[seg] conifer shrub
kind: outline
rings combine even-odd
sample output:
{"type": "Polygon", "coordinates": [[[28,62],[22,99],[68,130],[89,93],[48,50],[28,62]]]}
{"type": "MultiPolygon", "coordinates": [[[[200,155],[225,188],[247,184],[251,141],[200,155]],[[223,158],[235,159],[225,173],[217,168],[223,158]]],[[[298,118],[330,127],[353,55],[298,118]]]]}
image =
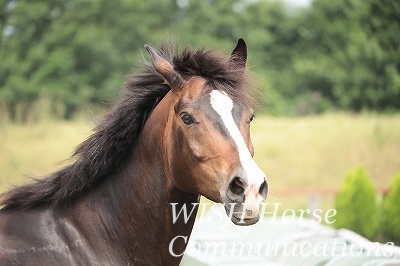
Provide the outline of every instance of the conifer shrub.
{"type": "Polygon", "coordinates": [[[347,228],[365,237],[370,239],[375,235],[378,224],[378,216],[377,195],[371,180],[364,168],[360,167],[356,167],[348,172],[341,186],[338,194],[335,200],[335,207],[337,211],[335,225],[338,228],[347,228]]]}
{"type": "Polygon", "coordinates": [[[393,178],[391,182],[389,187],[389,191],[383,199],[381,217],[381,224],[382,232],[385,238],[389,241],[394,242],[398,244],[400,243],[400,173],[397,173],[393,178]]]}

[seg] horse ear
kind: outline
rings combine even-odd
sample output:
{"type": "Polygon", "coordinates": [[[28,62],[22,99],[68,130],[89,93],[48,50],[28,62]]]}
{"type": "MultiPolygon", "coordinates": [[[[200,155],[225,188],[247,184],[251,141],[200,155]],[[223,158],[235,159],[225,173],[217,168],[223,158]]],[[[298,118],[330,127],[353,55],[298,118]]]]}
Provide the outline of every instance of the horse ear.
{"type": "Polygon", "coordinates": [[[148,52],[151,58],[152,62],[153,65],[155,69],[168,83],[171,87],[172,88],[179,88],[183,85],[183,80],[179,73],[176,72],[171,64],[165,59],[158,54],[157,50],[152,47],[151,46],[146,44],[144,47],[148,52]]]}
{"type": "Polygon", "coordinates": [[[229,61],[237,66],[244,69],[246,64],[247,56],[247,46],[245,41],[241,38],[240,38],[236,46],[232,52],[229,61]]]}

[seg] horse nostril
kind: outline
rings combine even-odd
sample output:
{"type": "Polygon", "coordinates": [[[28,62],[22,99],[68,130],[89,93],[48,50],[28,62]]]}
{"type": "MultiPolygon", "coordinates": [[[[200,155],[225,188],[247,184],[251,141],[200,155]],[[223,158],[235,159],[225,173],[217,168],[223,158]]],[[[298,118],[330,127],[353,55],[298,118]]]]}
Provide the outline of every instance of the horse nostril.
{"type": "Polygon", "coordinates": [[[245,185],[242,181],[240,177],[234,177],[229,186],[230,191],[234,194],[237,195],[242,196],[244,193],[245,189],[245,185]]]}
{"type": "Polygon", "coordinates": [[[264,179],[264,181],[261,185],[259,189],[259,194],[265,198],[266,198],[268,191],[268,185],[266,181],[264,179]]]}

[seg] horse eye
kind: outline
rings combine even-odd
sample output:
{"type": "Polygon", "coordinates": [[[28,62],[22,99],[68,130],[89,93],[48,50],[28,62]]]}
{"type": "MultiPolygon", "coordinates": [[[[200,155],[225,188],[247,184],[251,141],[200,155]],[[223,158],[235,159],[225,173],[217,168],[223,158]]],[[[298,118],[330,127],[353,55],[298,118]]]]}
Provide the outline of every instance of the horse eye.
{"type": "Polygon", "coordinates": [[[255,117],[255,114],[252,114],[248,122],[249,123],[251,123],[255,117]]]}
{"type": "Polygon", "coordinates": [[[185,125],[191,125],[195,123],[195,119],[192,116],[185,112],[184,112],[182,113],[181,114],[181,119],[185,125]]]}

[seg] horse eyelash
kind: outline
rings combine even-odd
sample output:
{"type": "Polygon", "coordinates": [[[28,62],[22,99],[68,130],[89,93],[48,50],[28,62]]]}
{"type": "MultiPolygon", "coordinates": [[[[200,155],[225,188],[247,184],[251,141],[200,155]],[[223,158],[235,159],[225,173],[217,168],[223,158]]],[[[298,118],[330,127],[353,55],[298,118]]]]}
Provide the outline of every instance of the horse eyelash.
{"type": "Polygon", "coordinates": [[[253,113],[248,122],[249,124],[253,121],[256,116],[254,113],[253,113]]]}

